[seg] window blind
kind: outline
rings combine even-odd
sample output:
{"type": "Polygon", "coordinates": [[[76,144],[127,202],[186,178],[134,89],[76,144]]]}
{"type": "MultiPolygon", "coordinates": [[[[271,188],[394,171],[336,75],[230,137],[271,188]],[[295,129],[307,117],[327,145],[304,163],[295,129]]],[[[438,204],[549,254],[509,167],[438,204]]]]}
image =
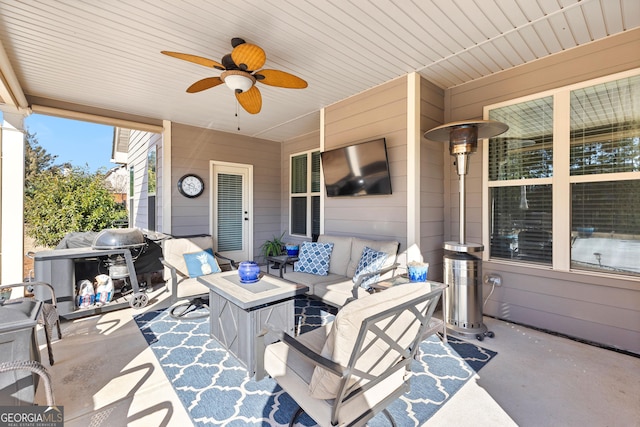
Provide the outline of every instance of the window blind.
{"type": "Polygon", "coordinates": [[[218,227],[218,251],[227,251],[242,250],[242,237],[243,217],[242,194],[242,175],[222,174],[221,172],[218,176],[217,192],[218,208],[217,229],[218,227]]]}

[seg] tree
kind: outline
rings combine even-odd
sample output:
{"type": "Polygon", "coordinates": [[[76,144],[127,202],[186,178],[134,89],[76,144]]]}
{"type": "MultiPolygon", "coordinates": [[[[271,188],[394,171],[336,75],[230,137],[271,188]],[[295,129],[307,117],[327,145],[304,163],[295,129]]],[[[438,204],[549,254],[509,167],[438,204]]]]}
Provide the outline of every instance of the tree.
{"type": "Polygon", "coordinates": [[[71,164],[67,163],[60,165],[53,164],[58,156],[48,153],[39,143],[37,139],[36,134],[32,134],[27,131],[25,135],[25,187],[28,193],[30,192],[32,183],[36,176],[40,173],[46,171],[52,171],[61,172],[62,170],[72,168],[71,164]]]}
{"type": "Polygon", "coordinates": [[[69,232],[96,231],[111,227],[114,221],[127,218],[126,209],[115,201],[106,187],[103,173],[90,174],[87,170],[76,167],[62,171],[51,169],[34,174],[31,180],[31,190],[25,200],[25,220],[27,224],[27,235],[34,238],[37,244],[53,247],[69,232]]]}

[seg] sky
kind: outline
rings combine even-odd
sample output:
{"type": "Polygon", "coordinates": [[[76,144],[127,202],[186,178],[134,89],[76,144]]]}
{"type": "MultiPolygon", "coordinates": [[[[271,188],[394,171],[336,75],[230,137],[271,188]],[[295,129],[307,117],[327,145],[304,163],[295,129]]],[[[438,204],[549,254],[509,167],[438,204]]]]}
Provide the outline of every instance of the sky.
{"type": "Polygon", "coordinates": [[[36,135],[37,142],[50,154],[58,156],[54,163],[59,164],[68,162],[75,166],[83,168],[88,165],[89,172],[94,172],[103,167],[105,172],[117,165],[110,162],[112,149],[113,131],[113,126],[100,125],[88,122],[65,119],[45,115],[33,114],[24,119],[25,128],[31,133],[36,135]]]}

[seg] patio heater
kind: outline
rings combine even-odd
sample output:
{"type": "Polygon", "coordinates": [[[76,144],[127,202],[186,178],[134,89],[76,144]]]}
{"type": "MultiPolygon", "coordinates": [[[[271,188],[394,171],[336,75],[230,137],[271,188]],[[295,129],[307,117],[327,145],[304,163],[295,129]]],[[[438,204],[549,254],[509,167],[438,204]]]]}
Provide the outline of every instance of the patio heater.
{"type": "Polygon", "coordinates": [[[489,120],[470,121],[452,122],[427,131],[423,136],[427,139],[439,142],[448,142],[451,155],[455,157],[456,170],[459,178],[459,242],[449,241],[444,243],[445,254],[443,259],[444,271],[444,283],[448,285],[445,292],[446,305],[443,309],[448,331],[453,335],[465,338],[474,337],[481,341],[485,336],[494,337],[483,323],[482,306],[481,259],[473,254],[485,250],[482,244],[466,242],[466,198],[465,179],[468,172],[468,156],[477,150],[477,138],[490,138],[505,132],[509,128],[505,123],[489,120]]]}

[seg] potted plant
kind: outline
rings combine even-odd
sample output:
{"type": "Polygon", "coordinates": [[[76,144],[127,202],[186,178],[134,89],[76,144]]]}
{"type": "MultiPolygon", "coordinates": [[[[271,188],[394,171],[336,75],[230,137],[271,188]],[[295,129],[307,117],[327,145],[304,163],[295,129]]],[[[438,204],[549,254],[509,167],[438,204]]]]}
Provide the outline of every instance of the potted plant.
{"type": "Polygon", "coordinates": [[[408,272],[409,278],[411,282],[426,282],[427,278],[429,263],[425,262],[413,261],[407,262],[408,272]]]}
{"type": "Polygon", "coordinates": [[[285,246],[286,252],[288,256],[293,257],[297,257],[299,253],[299,245],[296,243],[286,243],[285,246]]]}
{"type": "Polygon", "coordinates": [[[266,258],[270,256],[277,256],[283,254],[283,248],[284,244],[282,240],[285,233],[283,232],[280,237],[274,237],[270,240],[265,241],[261,247],[262,255],[266,258]]]}

